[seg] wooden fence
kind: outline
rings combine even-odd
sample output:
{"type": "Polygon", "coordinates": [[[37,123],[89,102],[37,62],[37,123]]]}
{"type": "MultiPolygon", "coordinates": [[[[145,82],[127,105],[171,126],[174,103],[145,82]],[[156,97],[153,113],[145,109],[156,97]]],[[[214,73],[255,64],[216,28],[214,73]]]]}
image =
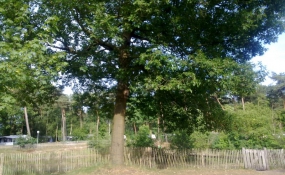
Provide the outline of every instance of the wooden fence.
{"type": "MultiPolygon", "coordinates": [[[[125,148],[125,164],[151,168],[184,167],[184,168],[191,167],[198,167],[218,169],[251,168],[258,169],[256,162],[259,155],[262,157],[267,157],[267,163],[266,165],[271,168],[285,168],[285,157],[284,150],[266,150],[267,156],[262,155],[260,153],[249,150],[201,150],[197,149],[177,150],[171,150],[152,148],[125,148]],[[254,166],[248,163],[246,162],[251,162],[254,166]]],[[[65,172],[80,168],[87,167],[109,162],[109,153],[101,153],[94,149],[84,148],[79,149],[67,150],[56,152],[52,152],[14,153],[0,154],[0,175],[10,175],[27,174],[31,175],[40,174],[50,174],[60,172],[65,172]]]]}
{"type": "Polygon", "coordinates": [[[171,150],[152,148],[134,148],[132,149],[128,149],[125,153],[125,163],[128,165],[138,165],[143,167],[154,168],[179,167],[201,167],[219,169],[231,169],[242,168],[244,167],[244,163],[241,150],[209,150],[211,149],[205,150],[194,149],[176,150],[171,150]]]}
{"type": "Polygon", "coordinates": [[[242,149],[243,158],[244,160],[244,164],[245,168],[260,170],[268,170],[271,168],[285,168],[285,154],[283,149],[280,149],[272,150],[264,148],[263,150],[246,149],[242,149]]]}
{"type": "Polygon", "coordinates": [[[93,166],[99,163],[104,163],[109,161],[109,155],[105,155],[99,154],[97,150],[84,148],[84,149],[69,150],[58,152],[50,152],[28,153],[18,153],[2,154],[2,160],[3,158],[2,167],[2,175],[14,175],[27,174],[31,175],[36,174],[50,174],[60,172],[65,172],[80,168],[93,166]]]}

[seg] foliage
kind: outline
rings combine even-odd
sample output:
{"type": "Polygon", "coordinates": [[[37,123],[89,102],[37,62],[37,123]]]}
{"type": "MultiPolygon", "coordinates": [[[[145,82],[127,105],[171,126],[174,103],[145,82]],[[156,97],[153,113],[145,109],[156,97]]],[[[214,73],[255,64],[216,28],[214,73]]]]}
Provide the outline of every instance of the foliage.
{"type": "Polygon", "coordinates": [[[73,130],[72,135],[73,136],[77,139],[75,140],[86,140],[87,138],[88,130],[85,128],[81,128],[77,127],[73,130]]]}
{"type": "Polygon", "coordinates": [[[260,64],[260,62],[257,66],[259,67],[256,68],[256,65],[255,65],[251,63],[243,63],[245,64],[241,64],[239,69],[234,70],[233,74],[236,74],[233,77],[234,80],[232,81],[233,85],[233,90],[232,94],[237,95],[241,97],[244,97],[249,95],[255,91],[258,84],[264,81],[267,74],[266,70],[263,65],[260,64]],[[258,69],[258,70],[253,71],[254,69],[258,69]]]}
{"type": "Polygon", "coordinates": [[[204,133],[196,131],[197,132],[192,133],[190,137],[191,141],[193,145],[193,148],[198,148],[202,149],[209,148],[208,134],[206,133],[204,133]]]}
{"type": "Polygon", "coordinates": [[[271,79],[272,78],[276,83],[276,84],[271,91],[271,94],[275,94],[273,95],[280,97],[282,99],[283,103],[283,109],[285,109],[285,73],[275,74],[277,73],[272,73],[271,79]]]}
{"type": "Polygon", "coordinates": [[[191,56],[191,60],[183,59],[184,60],[174,59],[161,59],[154,60],[160,64],[171,67],[171,69],[162,68],[156,68],[154,63],[147,63],[151,70],[156,69],[156,71],[150,73],[151,75],[143,81],[131,86],[132,91],[128,105],[128,109],[127,114],[128,120],[138,124],[142,123],[146,120],[151,122],[156,120],[158,116],[163,117],[164,128],[167,128],[167,132],[175,131],[178,128],[187,130],[190,133],[199,128],[205,130],[223,130],[229,127],[231,119],[225,111],[223,106],[218,99],[224,96],[231,96],[239,91],[244,91],[243,94],[248,95],[254,92],[257,85],[264,77],[266,72],[261,65],[259,72],[254,72],[254,64],[238,64],[234,61],[229,59],[214,58],[209,60],[204,53],[199,52],[195,56],[191,56]]]}
{"type": "Polygon", "coordinates": [[[3,74],[0,75],[1,82],[0,95],[0,110],[7,109],[14,105],[17,105],[21,107],[31,104],[36,107],[44,103],[52,102],[55,99],[58,92],[56,88],[52,83],[58,75],[58,71],[63,68],[65,63],[59,61],[60,57],[59,54],[53,55],[50,54],[39,37],[35,37],[36,33],[31,26],[31,7],[23,1],[5,1],[0,1],[0,16],[1,22],[0,26],[1,32],[0,43],[1,47],[0,54],[0,70],[3,74]]]}
{"type": "Polygon", "coordinates": [[[272,111],[267,107],[262,106],[264,107],[259,106],[249,103],[247,103],[247,107],[248,106],[246,111],[242,111],[241,108],[237,108],[236,111],[229,111],[234,119],[233,120],[232,126],[230,132],[232,132],[235,136],[234,135],[235,141],[232,143],[238,148],[245,147],[250,148],[259,147],[263,147],[266,139],[270,135],[275,134],[273,133],[277,132],[276,128],[274,128],[274,122],[272,119],[272,111]]]}
{"type": "Polygon", "coordinates": [[[31,148],[35,146],[33,145],[37,143],[37,140],[34,138],[29,136],[25,137],[24,136],[20,136],[17,140],[16,138],[16,144],[20,146],[20,148],[31,148]]]}
{"type": "Polygon", "coordinates": [[[189,134],[187,132],[182,130],[183,131],[178,132],[178,131],[174,133],[172,137],[171,138],[171,148],[180,149],[187,149],[192,148],[192,142],[191,142],[189,134]]]}
{"type": "Polygon", "coordinates": [[[228,135],[223,132],[219,132],[221,133],[216,134],[218,133],[212,133],[210,134],[210,138],[212,141],[212,145],[211,143],[210,148],[215,149],[221,149],[219,150],[226,149],[233,149],[235,148],[234,145],[233,145],[228,137],[228,135]],[[213,137],[214,135],[214,139],[213,137]]]}
{"type": "MultiPolygon", "coordinates": [[[[117,164],[122,164],[123,153],[116,153],[118,144],[122,149],[123,143],[124,124],[127,107],[128,94],[136,95],[135,91],[128,93],[132,88],[140,85],[148,91],[157,101],[152,100],[160,111],[150,111],[152,118],[165,116],[164,120],[167,127],[173,130],[181,126],[185,128],[202,123],[208,129],[227,128],[228,119],[211,97],[221,91],[222,96],[235,87],[227,84],[230,73],[237,69],[241,70],[238,65],[243,64],[251,58],[264,52],[263,43],[267,44],[276,41],[277,35],[284,31],[284,20],[280,20],[285,8],[285,2],[280,0],[266,1],[226,1],[222,0],[212,1],[158,1],[154,0],[114,1],[99,1],[93,0],[82,2],[75,0],[64,1],[60,0],[5,0],[0,2],[0,25],[1,33],[0,42],[1,48],[0,52],[1,60],[0,68],[7,76],[3,76],[4,83],[0,87],[0,96],[4,103],[0,108],[10,108],[17,100],[21,105],[30,103],[39,106],[45,98],[52,99],[49,95],[53,92],[52,82],[63,76],[62,82],[66,84],[70,79],[84,91],[91,91],[95,89],[107,89],[107,93],[114,93],[114,113],[115,118],[112,132],[114,141],[117,145],[112,145],[113,156],[121,156],[113,160],[122,160],[117,164]],[[197,116],[203,116],[203,120],[197,121],[197,116]],[[15,88],[17,93],[11,93],[15,88]],[[192,104],[189,108],[186,104],[192,104]]],[[[189,132],[194,130],[197,126],[189,128],[189,132]]],[[[242,91],[249,92],[243,85],[242,91]]],[[[141,114],[143,110],[133,109],[141,114]]],[[[245,82],[251,81],[238,81],[240,85],[245,82]]],[[[96,109],[101,106],[97,104],[96,109]]]]}
{"type": "Polygon", "coordinates": [[[133,147],[150,147],[154,146],[154,143],[151,137],[150,136],[150,131],[148,126],[144,125],[143,125],[141,126],[140,126],[138,131],[136,135],[135,135],[129,139],[127,137],[127,143],[128,141],[127,145],[133,147]]]}
{"type": "Polygon", "coordinates": [[[20,108],[16,108],[15,106],[15,108],[10,110],[0,111],[0,125],[2,126],[0,129],[0,135],[4,136],[6,135],[10,135],[11,133],[15,133],[13,134],[20,132],[22,125],[22,124],[24,121],[23,117],[22,116],[23,112],[20,108]]]}
{"type": "Polygon", "coordinates": [[[96,136],[92,137],[92,139],[88,141],[88,145],[90,148],[94,148],[98,150],[101,154],[108,154],[109,152],[111,143],[110,142],[110,136],[108,135],[104,135],[106,136],[99,135],[98,137],[96,136]]]}
{"type": "MultiPolygon", "coordinates": [[[[201,131],[195,130],[190,136],[190,143],[193,148],[199,148],[203,149],[207,148],[218,149],[240,149],[244,147],[247,148],[255,148],[259,149],[264,147],[268,148],[277,149],[283,148],[285,137],[283,136],[283,132],[282,121],[280,121],[280,114],[277,110],[273,111],[269,106],[246,102],[247,108],[246,110],[242,110],[242,104],[225,105],[225,110],[231,118],[231,124],[226,130],[217,132],[206,132],[202,130],[201,131]]],[[[181,135],[185,139],[175,140],[171,140],[171,144],[175,145],[184,144],[184,140],[188,140],[187,136],[188,135],[182,132],[175,135],[181,135]]]]}

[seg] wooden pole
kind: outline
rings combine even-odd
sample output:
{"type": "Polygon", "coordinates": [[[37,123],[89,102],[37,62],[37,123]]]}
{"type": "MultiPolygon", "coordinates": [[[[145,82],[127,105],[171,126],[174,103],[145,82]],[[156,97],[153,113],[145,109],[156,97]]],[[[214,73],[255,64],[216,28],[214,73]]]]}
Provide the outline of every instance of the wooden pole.
{"type": "Polygon", "coordinates": [[[2,152],[0,156],[0,162],[1,160],[0,165],[0,175],[1,175],[5,174],[3,173],[4,161],[4,155],[2,152]]]}
{"type": "Polygon", "coordinates": [[[28,108],[24,107],[24,112],[26,124],[27,134],[28,136],[32,136],[31,135],[29,124],[28,118],[27,109],[28,108]]]}

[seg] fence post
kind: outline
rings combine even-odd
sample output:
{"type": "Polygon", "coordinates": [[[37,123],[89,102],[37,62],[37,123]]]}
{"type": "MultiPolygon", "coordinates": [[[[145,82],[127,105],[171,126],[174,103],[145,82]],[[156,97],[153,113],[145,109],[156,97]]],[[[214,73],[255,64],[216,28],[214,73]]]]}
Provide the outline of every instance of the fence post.
{"type": "Polygon", "coordinates": [[[3,175],[4,159],[4,155],[5,154],[1,153],[0,158],[0,175],[3,175]]]}
{"type": "Polygon", "coordinates": [[[265,170],[269,170],[270,168],[269,167],[269,163],[268,158],[269,160],[268,156],[268,152],[266,148],[264,148],[264,158],[263,162],[265,170]]]}
{"type": "Polygon", "coordinates": [[[204,155],[204,151],[202,151],[201,154],[201,159],[202,167],[206,166],[205,165],[204,155]]]}
{"type": "Polygon", "coordinates": [[[285,164],[285,158],[284,149],[281,149],[280,152],[281,162],[281,166],[283,166],[284,168],[285,164]]]}
{"type": "Polygon", "coordinates": [[[245,148],[242,148],[242,152],[244,163],[244,168],[247,169],[248,167],[247,157],[246,150],[245,148]]]}

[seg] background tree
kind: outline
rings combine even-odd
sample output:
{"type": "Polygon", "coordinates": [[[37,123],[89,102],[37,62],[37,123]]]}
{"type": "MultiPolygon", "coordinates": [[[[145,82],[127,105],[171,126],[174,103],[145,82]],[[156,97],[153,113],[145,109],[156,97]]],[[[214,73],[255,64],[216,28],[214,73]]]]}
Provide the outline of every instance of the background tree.
{"type": "Polygon", "coordinates": [[[71,101],[67,96],[63,95],[61,96],[60,97],[60,98],[56,100],[57,106],[60,108],[61,112],[61,127],[62,137],[62,141],[66,141],[67,132],[66,121],[67,120],[66,115],[66,111],[71,108],[70,107],[72,102],[71,101]]]}
{"type": "Polygon", "coordinates": [[[82,93],[84,94],[75,93],[73,96],[74,101],[75,101],[74,105],[78,108],[83,111],[83,106],[87,113],[86,122],[90,123],[89,124],[89,133],[93,135],[92,129],[93,131],[95,127],[96,136],[96,139],[99,138],[100,126],[101,120],[104,121],[110,120],[113,111],[111,110],[113,107],[113,101],[112,93],[110,93],[110,90],[106,89],[93,89],[95,90],[90,89],[90,91],[86,92],[82,93]],[[90,125],[93,123],[95,125],[90,125]]]}
{"type": "Polygon", "coordinates": [[[240,69],[238,69],[234,70],[233,74],[235,74],[233,82],[234,84],[232,88],[235,89],[233,92],[234,95],[238,96],[241,100],[243,106],[243,110],[245,110],[245,98],[247,95],[247,97],[256,91],[256,88],[258,84],[264,81],[267,74],[267,73],[264,67],[260,64],[259,65],[258,70],[254,71],[254,69],[256,69],[255,65],[250,63],[246,63],[241,65],[240,69]]]}
{"type": "Polygon", "coordinates": [[[275,74],[277,73],[272,73],[271,79],[276,82],[276,85],[274,86],[273,93],[274,93],[282,99],[283,103],[283,109],[285,109],[285,73],[275,74]]]}
{"type": "Polygon", "coordinates": [[[0,1],[0,21],[1,19],[0,28],[1,32],[0,41],[0,69],[1,73],[0,92],[1,99],[0,104],[0,111],[4,110],[8,111],[12,108],[19,107],[23,107],[26,120],[27,134],[31,135],[28,119],[27,107],[37,108],[44,103],[52,102],[55,98],[57,93],[56,87],[52,83],[58,75],[57,71],[61,69],[64,64],[58,61],[58,56],[52,55],[49,52],[37,36],[35,39],[35,34],[32,25],[30,25],[31,19],[31,12],[34,8],[34,6],[29,6],[26,1],[0,1]]]}

